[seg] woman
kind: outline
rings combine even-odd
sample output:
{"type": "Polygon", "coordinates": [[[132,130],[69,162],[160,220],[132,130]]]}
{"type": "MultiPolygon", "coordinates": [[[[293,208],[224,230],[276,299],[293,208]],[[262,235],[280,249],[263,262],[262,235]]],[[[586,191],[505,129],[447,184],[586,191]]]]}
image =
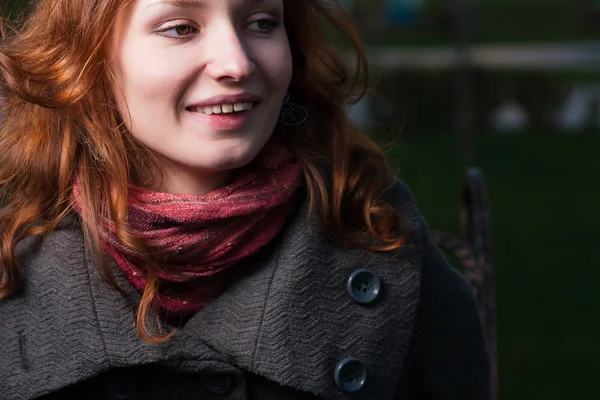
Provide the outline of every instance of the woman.
{"type": "Polygon", "coordinates": [[[489,367],[476,306],[469,285],[448,265],[432,243],[407,187],[393,177],[381,151],[351,123],[343,110],[348,100],[362,93],[366,62],[355,31],[338,5],[326,0],[40,0],[21,28],[4,40],[0,54],[5,114],[1,132],[0,174],[3,186],[0,249],[0,399],[219,399],[481,399],[490,398],[489,367]],[[345,36],[357,52],[356,72],[350,70],[323,41],[323,18],[345,36]]]}

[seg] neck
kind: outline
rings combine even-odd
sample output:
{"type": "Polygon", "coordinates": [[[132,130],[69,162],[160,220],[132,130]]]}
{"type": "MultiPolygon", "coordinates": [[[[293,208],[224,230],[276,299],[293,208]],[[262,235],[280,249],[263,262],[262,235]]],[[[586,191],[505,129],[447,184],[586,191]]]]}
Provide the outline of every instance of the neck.
{"type": "Polygon", "coordinates": [[[189,194],[202,196],[227,185],[230,180],[231,173],[229,171],[225,174],[218,174],[200,177],[186,174],[173,176],[168,177],[160,189],[161,192],[177,194],[189,194]]]}
{"type": "Polygon", "coordinates": [[[203,196],[215,190],[225,186],[230,182],[233,172],[229,170],[225,171],[214,172],[200,171],[192,169],[186,169],[179,166],[176,168],[167,164],[163,164],[160,174],[153,174],[160,179],[155,179],[155,185],[149,189],[162,193],[181,194],[186,194],[203,196]]]}

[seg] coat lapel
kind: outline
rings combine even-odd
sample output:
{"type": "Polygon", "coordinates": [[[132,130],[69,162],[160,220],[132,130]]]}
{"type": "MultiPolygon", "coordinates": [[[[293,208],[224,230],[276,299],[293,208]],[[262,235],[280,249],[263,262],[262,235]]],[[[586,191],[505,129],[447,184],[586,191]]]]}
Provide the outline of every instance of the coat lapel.
{"type": "Polygon", "coordinates": [[[250,268],[251,272],[188,322],[183,334],[195,336],[229,358],[238,366],[275,382],[329,399],[389,399],[393,398],[410,341],[418,302],[420,282],[420,220],[414,204],[406,202],[403,211],[409,225],[408,242],[399,252],[381,253],[336,247],[326,240],[317,222],[307,218],[306,207],[288,226],[278,243],[250,268]],[[346,283],[350,275],[359,268],[368,268],[380,277],[383,291],[374,303],[366,306],[356,303],[346,291],[346,283]],[[350,396],[339,389],[334,381],[334,371],[338,363],[345,358],[358,358],[367,368],[367,378],[364,388],[350,396]]]}

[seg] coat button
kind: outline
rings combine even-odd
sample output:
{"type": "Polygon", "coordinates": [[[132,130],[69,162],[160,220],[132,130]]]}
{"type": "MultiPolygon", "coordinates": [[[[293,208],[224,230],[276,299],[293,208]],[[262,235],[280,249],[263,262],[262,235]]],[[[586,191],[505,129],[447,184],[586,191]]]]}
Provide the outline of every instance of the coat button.
{"type": "Polygon", "coordinates": [[[223,374],[211,374],[209,375],[204,375],[202,378],[202,382],[207,391],[213,394],[218,395],[225,395],[231,391],[233,387],[233,379],[231,376],[223,374]]]}
{"type": "Polygon", "coordinates": [[[367,371],[363,362],[355,358],[346,358],[338,363],[335,369],[334,378],[336,385],[343,391],[347,393],[351,393],[359,391],[365,384],[367,376],[367,371]]]}
{"type": "Polygon", "coordinates": [[[129,376],[125,374],[121,373],[112,373],[106,377],[104,383],[106,392],[111,400],[131,400],[135,398],[137,394],[137,388],[134,380],[129,376]]]}
{"type": "Polygon", "coordinates": [[[377,274],[368,269],[360,269],[353,272],[349,277],[347,281],[347,292],[353,300],[360,304],[369,304],[376,300],[380,294],[381,290],[381,282],[377,274]]]}

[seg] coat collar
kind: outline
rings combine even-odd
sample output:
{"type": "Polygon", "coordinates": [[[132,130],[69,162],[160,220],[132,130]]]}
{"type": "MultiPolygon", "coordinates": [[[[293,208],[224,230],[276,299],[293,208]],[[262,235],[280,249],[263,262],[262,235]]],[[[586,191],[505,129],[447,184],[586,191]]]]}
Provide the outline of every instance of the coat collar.
{"type": "Polygon", "coordinates": [[[170,342],[159,345],[144,344],[137,336],[134,329],[135,313],[140,297],[115,268],[117,282],[127,289],[124,298],[100,278],[97,268],[90,262],[79,229],[66,229],[54,233],[41,241],[30,241],[21,261],[25,290],[0,306],[4,332],[0,332],[0,346],[3,359],[19,361],[0,368],[0,389],[10,398],[28,398],[17,389],[27,388],[31,397],[52,391],[116,367],[173,360],[189,360],[205,360],[203,367],[240,376],[243,369],[277,383],[333,400],[350,399],[334,384],[334,370],[338,362],[348,357],[359,358],[367,368],[367,385],[351,398],[392,399],[409,346],[419,297],[421,256],[420,219],[408,190],[399,182],[389,193],[390,199],[403,212],[409,227],[407,244],[395,253],[381,253],[338,247],[329,243],[315,220],[307,218],[307,205],[290,221],[276,242],[252,263],[247,273],[204,309],[192,317],[170,342]],[[369,306],[358,305],[346,292],[346,282],[351,273],[360,268],[368,268],[380,276],[383,289],[377,301],[369,306]]]}
{"type": "Polygon", "coordinates": [[[407,245],[395,253],[380,253],[334,246],[327,241],[316,221],[308,218],[306,206],[287,228],[280,241],[274,244],[274,250],[257,263],[257,268],[187,323],[183,333],[204,341],[233,360],[238,366],[274,381],[328,399],[349,399],[334,383],[334,369],[341,360],[352,357],[361,360],[367,368],[367,380],[364,388],[351,398],[388,399],[393,398],[411,337],[419,295],[420,281],[420,219],[407,188],[400,183],[388,194],[406,218],[409,228],[407,245]],[[368,268],[380,277],[383,290],[375,303],[368,306],[358,305],[346,292],[346,283],[350,275],[359,268],[368,268]]]}

